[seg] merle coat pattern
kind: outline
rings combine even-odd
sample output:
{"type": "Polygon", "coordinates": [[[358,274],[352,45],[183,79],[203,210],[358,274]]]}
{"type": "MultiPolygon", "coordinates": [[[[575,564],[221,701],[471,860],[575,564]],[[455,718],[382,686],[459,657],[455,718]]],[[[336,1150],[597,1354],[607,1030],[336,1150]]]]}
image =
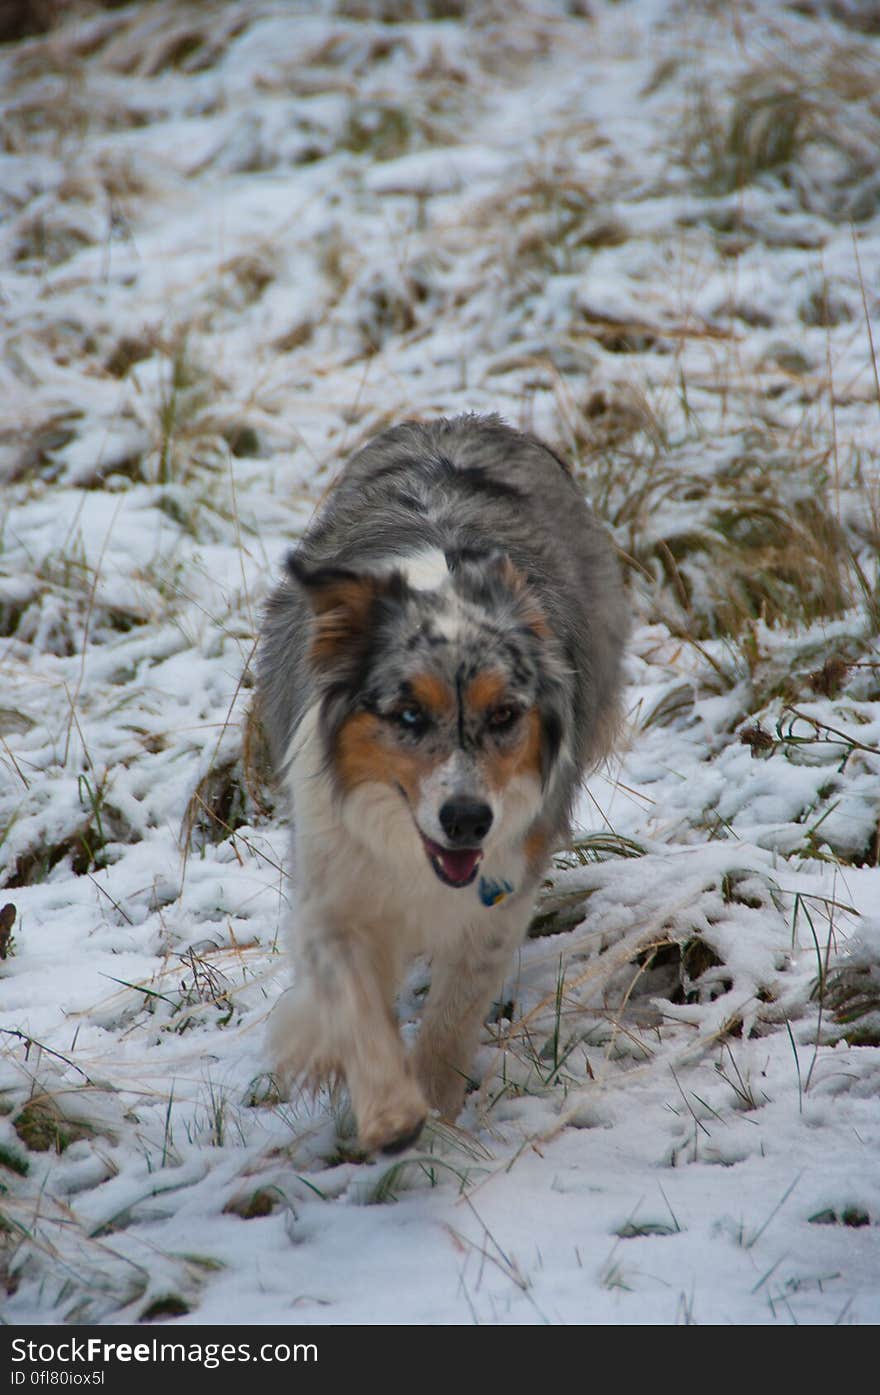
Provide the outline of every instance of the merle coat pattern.
{"type": "Polygon", "coordinates": [[[295,982],[272,1014],[275,1063],[289,1077],[346,1079],[363,1147],[397,1150],[417,1137],[429,1107],[452,1119],[461,1108],[481,1022],[526,931],[538,885],[553,847],[565,836],[578,782],[609,750],[617,727],[626,608],[614,554],[564,463],[544,445],[490,417],[467,416],[391,428],[356,454],[288,563],[288,575],[268,603],[258,662],[260,707],[276,766],[291,803],[295,905],[289,920],[295,982]],[[406,1054],[394,1017],[394,1000],[407,960],[422,952],[432,959],[431,989],[414,1053],[406,1054]]]}

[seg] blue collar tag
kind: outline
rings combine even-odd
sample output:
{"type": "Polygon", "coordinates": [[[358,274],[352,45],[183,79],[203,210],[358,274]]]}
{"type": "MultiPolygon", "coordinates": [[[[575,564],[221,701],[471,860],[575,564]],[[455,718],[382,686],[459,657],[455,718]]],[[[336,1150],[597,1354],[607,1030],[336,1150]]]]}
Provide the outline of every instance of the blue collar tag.
{"type": "Polygon", "coordinates": [[[513,892],[513,886],[505,880],[493,880],[486,877],[481,877],[478,886],[478,892],[481,903],[488,908],[497,905],[513,892]]]}

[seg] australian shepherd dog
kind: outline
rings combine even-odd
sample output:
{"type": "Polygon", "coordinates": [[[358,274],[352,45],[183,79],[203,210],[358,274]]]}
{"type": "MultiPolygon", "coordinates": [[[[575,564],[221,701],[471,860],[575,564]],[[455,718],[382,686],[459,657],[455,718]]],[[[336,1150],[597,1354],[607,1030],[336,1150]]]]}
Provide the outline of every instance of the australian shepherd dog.
{"type": "Polygon", "coordinates": [[[268,603],[258,662],[259,706],[279,775],[291,805],[293,908],[289,928],[295,980],[272,1014],[275,1066],[286,1079],[345,1078],[363,1149],[396,1152],[416,1140],[429,1109],[452,1121],[461,1109],[483,1019],[528,928],[537,889],[553,849],[563,840],[580,780],[608,751],[616,728],[627,611],[614,554],[566,465],[538,440],[508,427],[497,417],[464,416],[425,424],[407,422],[383,433],[354,456],[288,563],[288,575],[268,603]],[[408,961],[422,953],[431,959],[431,985],[414,1052],[405,1050],[396,1020],[395,997],[408,961]]]}

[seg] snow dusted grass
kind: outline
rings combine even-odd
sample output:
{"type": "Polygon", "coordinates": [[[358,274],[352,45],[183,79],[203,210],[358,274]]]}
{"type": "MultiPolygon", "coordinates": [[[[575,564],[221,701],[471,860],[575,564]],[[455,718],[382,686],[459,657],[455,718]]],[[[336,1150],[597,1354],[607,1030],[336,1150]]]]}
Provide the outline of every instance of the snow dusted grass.
{"type": "MultiPolygon", "coordinates": [[[[880,723],[877,288],[880,278],[879,44],[853,6],[748,4],[723,15],[684,5],[408,3],[81,5],[21,7],[23,30],[1,49],[0,247],[5,293],[0,366],[0,1261],[10,1321],[871,1322],[880,1317],[880,1191],[872,1168],[880,1136],[880,723]],[[279,564],[350,451],[394,420],[495,409],[567,455],[618,544],[635,612],[628,729],[619,760],[589,782],[573,847],[560,852],[527,943],[487,1027],[466,1109],[455,1126],[433,1122],[415,1151],[389,1163],[359,1156],[343,1091],[282,1099],[263,1045],[264,1022],[287,976],[277,945],[289,889],[249,671],[263,598],[279,564]]],[[[399,1008],[411,1039],[429,977],[416,965],[399,1008]]]]}

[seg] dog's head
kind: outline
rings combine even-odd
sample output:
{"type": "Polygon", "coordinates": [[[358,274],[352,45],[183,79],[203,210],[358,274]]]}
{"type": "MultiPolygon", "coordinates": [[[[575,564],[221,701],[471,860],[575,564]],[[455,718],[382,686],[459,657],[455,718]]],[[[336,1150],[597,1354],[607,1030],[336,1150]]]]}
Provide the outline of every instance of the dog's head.
{"type": "Polygon", "coordinates": [[[440,881],[456,889],[470,885],[487,850],[526,836],[535,825],[559,755],[563,726],[563,667],[547,617],[528,581],[504,553],[449,553],[436,589],[425,589],[407,580],[402,570],[376,574],[327,567],[311,570],[293,556],[289,570],[308,596],[313,614],[310,657],[320,701],[320,727],[327,769],[342,800],[360,792],[359,816],[368,814],[367,788],[383,787],[418,833],[430,864],[440,881]]]}

